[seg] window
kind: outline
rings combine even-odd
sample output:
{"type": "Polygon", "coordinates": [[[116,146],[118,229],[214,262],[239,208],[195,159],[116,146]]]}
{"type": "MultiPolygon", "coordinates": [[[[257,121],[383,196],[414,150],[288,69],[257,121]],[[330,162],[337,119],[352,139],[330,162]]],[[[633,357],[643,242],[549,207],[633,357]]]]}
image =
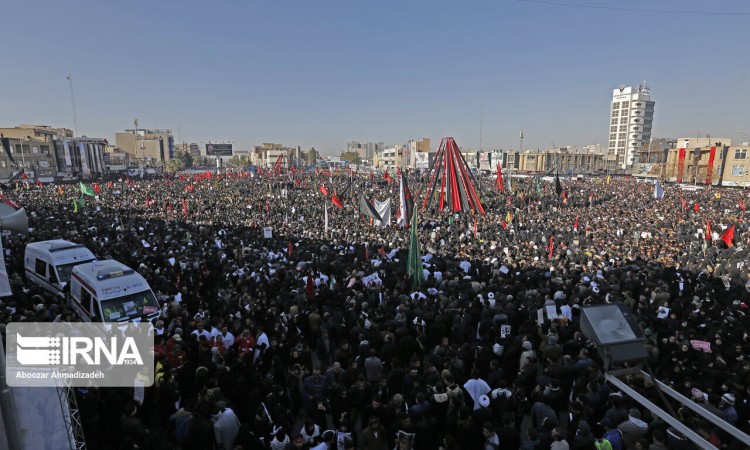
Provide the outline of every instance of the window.
{"type": "Polygon", "coordinates": [[[39,152],[39,147],[32,147],[32,153],[34,154],[38,154],[39,152]]]}
{"type": "Polygon", "coordinates": [[[744,174],[744,166],[742,165],[733,165],[732,168],[732,176],[743,176],[744,174]]]}
{"type": "Polygon", "coordinates": [[[616,139],[616,135],[615,133],[611,133],[610,136],[610,140],[614,140],[616,139]]]}
{"type": "Polygon", "coordinates": [[[45,278],[46,278],[47,266],[46,262],[44,260],[40,259],[37,258],[35,262],[35,272],[39,275],[45,278]]]}
{"type": "Polygon", "coordinates": [[[629,104],[629,103],[627,100],[626,102],[622,102],[621,106],[623,109],[628,108],[629,104]]]}
{"type": "Polygon", "coordinates": [[[618,136],[618,140],[624,140],[625,138],[626,133],[619,133],[618,136]]]}
{"type": "Polygon", "coordinates": [[[617,130],[617,126],[612,126],[610,129],[611,132],[616,132],[617,130]]]}
{"type": "Polygon", "coordinates": [[[613,118],[612,120],[611,118],[611,125],[616,125],[618,123],[618,119],[617,118],[613,118]]]}
{"type": "Polygon", "coordinates": [[[614,110],[619,109],[620,103],[618,102],[612,104],[612,109],[614,110]]]}
{"type": "Polygon", "coordinates": [[[627,117],[624,117],[620,119],[620,124],[626,124],[628,120],[627,117]]]}
{"type": "Polygon", "coordinates": [[[42,154],[49,154],[49,146],[45,145],[41,145],[40,148],[42,154]]]}
{"type": "Polygon", "coordinates": [[[618,130],[622,132],[627,130],[627,126],[626,125],[622,125],[618,128],[620,129],[618,130]]]}
{"type": "Polygon", "coordinates": [[[746,159],[747,151],[747,149],[745,149],[739,148],[741,149],[736,149],[735,152],[734,159],[737,160],[742,160],[746,159]]]}
{"type": "Polygon", "coordinates": [[[619,117],[619,111],[613,111],[612,113],[612,117],[619,117]]]}

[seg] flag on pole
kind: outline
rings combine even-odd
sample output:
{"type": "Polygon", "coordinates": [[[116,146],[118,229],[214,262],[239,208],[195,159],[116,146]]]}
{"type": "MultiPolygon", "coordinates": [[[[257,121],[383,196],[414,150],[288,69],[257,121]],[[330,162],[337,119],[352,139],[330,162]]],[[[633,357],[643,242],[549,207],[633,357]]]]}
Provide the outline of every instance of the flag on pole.
{"type": "Polygon", "coordinates": [[[555,178],[556,188],[555,186],[556,193],[559,197],[563,192],[563,188],[560,181],[559,176],[556,172],[555,178]]]}
{"type": "Polygon", "coordinates": [[[417,211],[414,209],[411,220],[411,234],[409,246],[407,272],[407,276],[411,277],[412,283],[412,291],[418,290],[424,282],[424,275],[420,250],[420,246],[417,233],[417,211]]]}
{"type": "Polygon", "coordinates": [[[706,224],[705,240],[711,242],[712,240],[712,231],[710,222],[707,219],[706,224]]]}
{"type": "Polygon", "coordinates": [[[663,199],[665,194],[663,189],[659,181],[660,180],[656,180],[654,190],[654,198],[659,199],[659,200],[663,199]]]}
{"type": "Polygon", "coordinates": [[[496,187],[499,192],[503,192],[504,190],[504,186],[502,173],[501,168],[501,164],[497,164],[496,186],[496,187]]]}
{"type": "Polygon", "coordinates": [[[76,213],[78,212],[78,203],[77,199],[73,199],[73,212],[76,213]]]}
{"type": "Polygon", "coordinates": [[[409,224],[408,224],[414,208],[414,201],[411,193],[409,189],[403,171],[400,174],[400,204],[399,215],[400,215],[398,223],[403,227],[408,228],[409,224]]]}
{"type": "Polygon", "coordinates": [[[359,213],[372,219],[382,222],[384,220],[377,211],[373,204],[366,200],[363,194],[360,194],[359,209],[359,213]]]}
{"type": "Polygon", "coordinates": [[[734,238],[735,230],[735,225],[731,225],[723,234],[722,233],[721,240],[725,242],[728,247],[732,247],[734,238]]]}
{"type": "Polygon", "coordinates": [[[578,216],[576,216],[573,228],[574,228],[575,231],[578,231],[579,224],[579,220],[578,216]]]}
{"type": "Polygon", "coordinates": [[[696,212],[700,210],[700,207],[698,202],[696,202],[693,208],[695,212],[696,210],[696,212]]]}
{"type": "Polygon", "coordinates": [[[328,219],[327,204],[328,203],[324,204],[324,232],[327,233],[328,231],[328,219]]]}
{"type": "Polygon", "coordinates": [[[343,208],[343,204],[339,198],[335,190],[334,192],[331,199],[333,204],[334,205],[338,208],[341,209],[343,208]]]}
{"type": "Polygon", "coordinates": [[[80,185],[81,193],[87,195],[91,196],[95,196],[96,195],[92,189],[81,182],[80,181],[80,185]]]}
{"type": "Polygon", "coordinates": [[[610,184],[611,179],[609,174],[608,173],[606,180],[606,184],[610,184]]]}
{"type": "Polygon", "coordinates": [[[554,240],[555,240],[554,236],[550,236],[549,243],[549,251],[548,260],[552,260],[554,247],[554,240]]]}
{"type": "Polygon", "coordinates": [[[182,207],[183,215],[188,215],[188,206],[187,201],[186,199],[182,199],[182,207]]]}

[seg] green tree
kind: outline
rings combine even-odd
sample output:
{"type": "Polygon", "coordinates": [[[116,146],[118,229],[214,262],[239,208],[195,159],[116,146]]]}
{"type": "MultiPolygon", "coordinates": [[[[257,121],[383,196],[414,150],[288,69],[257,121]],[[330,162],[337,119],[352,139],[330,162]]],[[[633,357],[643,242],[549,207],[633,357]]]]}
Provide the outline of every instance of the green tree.
{"type": "Polygon", "coordinates": [[[315,164],[317,161],[319,156],[319,152],[313,147],[308,151],[307,151],[305,156],[306,162],[310,165],[315,164]]]}
{"type": "Polygon", "coordinates": [[[179,158],[174,158],[176,159],[171,159],[167,161],[166,162],[166,171],[171,172],[177,172],[185,169],[184,161],[183,160],[179,158]]]}
{"type": "Polygon", "coordinates": [[[186,151],[187,152],[180,152],[178,157],[180,161],[181,160],[183,164],[183,168],[192,168],[193,166],[194,161],[193,157],[191,153],[186,151]]]}
{"type": "Polygon", "coordinates": [[[340,155],[340,158],[345,161],[347,161],[352,164],[361,164],[361,158],[358,152],[354,151],[350,151],[346,152],[342,151],[340,155]]]}

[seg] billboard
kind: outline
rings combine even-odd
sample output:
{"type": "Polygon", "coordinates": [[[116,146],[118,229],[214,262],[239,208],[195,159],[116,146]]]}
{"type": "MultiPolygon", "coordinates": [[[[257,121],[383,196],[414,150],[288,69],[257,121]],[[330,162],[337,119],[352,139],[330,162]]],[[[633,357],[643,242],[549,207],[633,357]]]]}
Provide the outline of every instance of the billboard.
{"type": "Polygon", "coordinates": [[[214,144],[208,143],[210,144],[206,144],[206,156],[232,156],[232,144],[214,144]]]}

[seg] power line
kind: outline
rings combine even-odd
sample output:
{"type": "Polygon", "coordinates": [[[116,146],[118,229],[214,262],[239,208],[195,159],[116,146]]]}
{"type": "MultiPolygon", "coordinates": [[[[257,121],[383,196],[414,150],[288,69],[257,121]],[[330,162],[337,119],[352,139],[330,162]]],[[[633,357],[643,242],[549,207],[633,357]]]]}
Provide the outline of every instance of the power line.
{"type": "Polygon", "coordinates": [[[625,11],[671,14],[697,15],[732,16],[750,16],[750,12],[744,12],[728,11],[724,12],[714,11],[671,10],[659,9],[624,7],[614,6],[592,5],[573,3],[567,3],[544,0],[516,0],[522,2],[579,8],[598,9],[625,11]]]}

